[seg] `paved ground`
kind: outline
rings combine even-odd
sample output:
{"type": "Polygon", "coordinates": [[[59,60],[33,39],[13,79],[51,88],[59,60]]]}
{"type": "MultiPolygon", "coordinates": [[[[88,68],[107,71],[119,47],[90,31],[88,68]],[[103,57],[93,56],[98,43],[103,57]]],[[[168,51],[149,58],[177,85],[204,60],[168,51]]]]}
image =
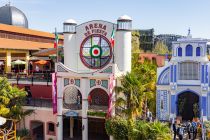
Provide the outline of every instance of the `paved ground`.
{"type": "MultiPolygon", "coordinates": [[[[188,134],[186,133],[185,132],[183,140],[190,140],[188,138],[188,134]]],[[[194,140],[202,140],[202,139],[198,137],[194,140]]],[[[179,140],[178,136],[177,135],[176,140],[179,140]]],[[[192,140],[192,132],[191,134],[191,140],[192,140]]]]}

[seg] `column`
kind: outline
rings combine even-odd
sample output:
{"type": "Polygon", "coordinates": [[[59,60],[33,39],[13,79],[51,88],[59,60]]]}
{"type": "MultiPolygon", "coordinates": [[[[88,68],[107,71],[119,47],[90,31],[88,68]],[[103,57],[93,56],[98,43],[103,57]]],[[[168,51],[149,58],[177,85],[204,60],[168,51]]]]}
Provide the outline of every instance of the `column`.
{"type": "Polygon", "coordinates": [[[6,72],[11,72],[11,52],[9,51],[7,51],[7,52],[6,56],[7,54],[6,59],[6,72]]]}
{"type": "Polygon", "coordinates": [[[74,121],[73,117],[70,117],[70,138],[73,138],[73,131],[74,125],[74,121]]]}
{"type": "Polygon", "coordinates": [[[63,81],[61,77],[57,77],[57,139],[59,140],[63,140],[63,119],[62,115],[63,103],[63,81]]]}
{"type": "Polygon", "coordinates": [[[27,52],[26,55],[26,60],[25,58],[26,62],[25,67],[27,73],[28,73],[29,67],[29,58],[30,60],[29,52],[27,52]]]}
{"type": "Polygon", "coordinates": [[[81,88],[83,92],[82,93],[82,140],[88,140],[88,119],[87,115],[88,107],[88,100],[87,96],[88,97],[87,95],[90,93],[88,93],[89,89],[89,79],[87,78],[83,78],[81,81],[81,88]]]}
{"type": "Polygon", "coordinates": [[[202,105],[201,110],[201,114],[202,116],[201,117],[205,120],[207,120],[207,94],[203,94],[205,95],[202,95],[202,99],[201,103],[202,105]]]}

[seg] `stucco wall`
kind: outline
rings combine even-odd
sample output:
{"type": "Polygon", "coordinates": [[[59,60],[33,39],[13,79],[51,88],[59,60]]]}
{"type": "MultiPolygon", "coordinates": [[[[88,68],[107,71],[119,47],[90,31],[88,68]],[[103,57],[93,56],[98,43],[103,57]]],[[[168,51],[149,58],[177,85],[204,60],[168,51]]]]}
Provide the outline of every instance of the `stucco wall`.
{"type": "MultiPolygon", "coordinates": [[[[52,140],[57,140],[56,137],[57,131],[56,133],[57,129],[56,124],[57,120],[56,119],[56,115],[53,115],[52,109],[44,108],[29,108],[31,109],[35,109],[33,114],[30,115],[25,117],[25,125],[26,129],[30,130],[30,134],[32,132],[31,129],[31,122],[34,121],[42,122],[44,126],[44,139],[47,140],[50,138],[54,139],[52,140]],[[47,130],[48,128],[47,123],[50,122],[55,124],[54,130],[55,128],[55,135],[51,135],[47,134],[47,130]]],[[[18,129],[24,128],[24,124],[23,119],[17,126],[18,129]]]]}

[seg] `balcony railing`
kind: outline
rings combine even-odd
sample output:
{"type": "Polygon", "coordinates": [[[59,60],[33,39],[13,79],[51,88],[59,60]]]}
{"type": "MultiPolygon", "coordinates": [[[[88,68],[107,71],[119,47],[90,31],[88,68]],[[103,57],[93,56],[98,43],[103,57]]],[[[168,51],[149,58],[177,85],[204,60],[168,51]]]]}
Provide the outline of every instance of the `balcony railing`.
{"type": "Polygon", "coordinates": [[[40,107],[51,108],[52,108],[52,99],[41,99],[31,98],[33,99],[28,99],[25,101],[25,105],[24,106],[40,107]]]}
{"type": "Polygon", "coordinates": [[[50,76],[52,76],[50,72],[40,73],[30,73],[32,74],[23,73],[19,72],[21,73],[16,73],[10,72],[12,73],[0,74],[1,77],[6,77],[8,80],[9,81],[13,83],[16,83],[17,85],[21,83],[22,82],[27,82],[32,84],[32,85],[37,82],[47,83],[45,84],[48,85],[51,81],[52,77],[50,76]]]}
{"type": "MultiPolygon", "coordinates": [[[[31,98],[33,99],[27,100],[26,99],[25,104],[24,106],[40,107],[52,108],[52,99],[45,99],[41,98],[37,99],[38,98],[31,98]]],[[[89,111],[96,111],[103,112],[107,112],[108,108],[108,106],[93,105],[89,105],[88,108],[89,111]]],[[[82,110],[82,104],[65,104],[64,102],[63,107],[64,109],[75,110],[82,110]]]]}

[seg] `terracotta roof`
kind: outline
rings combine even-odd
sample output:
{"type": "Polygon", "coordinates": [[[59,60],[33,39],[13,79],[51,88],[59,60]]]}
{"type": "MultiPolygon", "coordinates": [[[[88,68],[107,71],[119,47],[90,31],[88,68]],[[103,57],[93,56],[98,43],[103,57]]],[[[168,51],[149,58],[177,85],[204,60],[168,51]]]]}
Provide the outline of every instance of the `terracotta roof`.
{"type": "Polygon", "coordinates": [[[42,48],[53,48],[54,46],[54,44],[52,43],[42,43],[29,41],[19,40],[12,39],[0,38],[0,48],[9,49],[16,49],[31,50],[38,50],[42,48]]]}
{"type": "MultiPolygon", "coordinates": [[[[56,53],[56,49],[54,48],[47,48],[49,49],[44,49],[37,52],[33,53],[34,56],[44,56],[55,55],[56,53]]],[[[60,50],[62,50],[62,47],[57,48],[60,50]]]]}
{"type": "MultiPolygon", "coordinates": [[[[17,33],[32,35],[36,36],[45,37],[53,38],[55,37],[53,33],[51,33],[40,31],[30,29],[22,28],[24,27],[11,26],[13,25],[0,24],[0,30],[5,31],[17,33]]],[[[59,35],[60,40],[61,39],[64,39],[63,35],[59,35]]]]}

